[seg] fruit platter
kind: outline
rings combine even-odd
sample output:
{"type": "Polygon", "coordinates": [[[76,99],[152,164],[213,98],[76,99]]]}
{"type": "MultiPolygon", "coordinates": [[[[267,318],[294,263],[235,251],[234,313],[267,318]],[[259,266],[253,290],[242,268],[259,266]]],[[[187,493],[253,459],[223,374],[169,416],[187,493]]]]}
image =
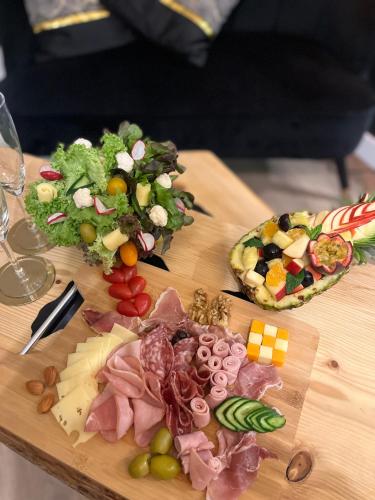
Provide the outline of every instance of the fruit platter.
{"type": "Polygon", "coordinates": [[[244,235],[233,248],[230,254],[230,265],[243,291],[251,301],[263,308],[273,310],[283,310],[299,307],[336,284],[350,269],[353,265],[365,264],[375,251],[375,197],[365,193],[356,204],[341,207],[331,211],[326,210],[315,214],[305,211],[275,216],[244,235]]]}

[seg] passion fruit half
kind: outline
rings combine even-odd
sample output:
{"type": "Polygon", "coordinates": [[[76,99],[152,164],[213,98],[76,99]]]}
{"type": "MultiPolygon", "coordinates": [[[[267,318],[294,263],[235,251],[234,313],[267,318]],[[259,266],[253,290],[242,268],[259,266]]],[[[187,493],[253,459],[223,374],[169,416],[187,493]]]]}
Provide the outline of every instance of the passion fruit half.
{"type": "Polygon", "coordinates": [[[330,235],[322,233],[317,239],[310,242],[308,247],[308,251],[311,261],[312,266],[319,271],[328,274],[332,274],[349,266],[352,261],[353,255],[353,248],[351,243],[344,240],[340,235],[336,234],[330,235]]]}

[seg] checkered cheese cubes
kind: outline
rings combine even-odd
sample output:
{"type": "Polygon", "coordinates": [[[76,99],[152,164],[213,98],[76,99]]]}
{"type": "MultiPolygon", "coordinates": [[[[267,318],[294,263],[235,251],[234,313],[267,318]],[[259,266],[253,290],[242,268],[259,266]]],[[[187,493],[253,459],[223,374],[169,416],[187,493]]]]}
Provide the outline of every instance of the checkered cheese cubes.
{"type": "Polygon", "coordinates": [[[249,332],[247,348],[247,354],[249,359],[258,363],[268,365],[272,364],[281,367],[285,361],[285,356],[288,349],[288,330],[267,324],[259,320],[253,320],[250,327],[249,332]]]}

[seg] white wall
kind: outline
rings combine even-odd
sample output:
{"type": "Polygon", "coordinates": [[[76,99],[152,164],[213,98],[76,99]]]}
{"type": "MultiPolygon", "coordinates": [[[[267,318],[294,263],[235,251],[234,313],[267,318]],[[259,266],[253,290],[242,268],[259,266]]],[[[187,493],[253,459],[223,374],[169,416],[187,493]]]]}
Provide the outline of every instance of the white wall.
{"type": "Polygon", "coordinates": [[[4,79],[5,77],[5,69],[4,65],[3,56],[2,48],[0,46],[0,81],[4,79]]]}

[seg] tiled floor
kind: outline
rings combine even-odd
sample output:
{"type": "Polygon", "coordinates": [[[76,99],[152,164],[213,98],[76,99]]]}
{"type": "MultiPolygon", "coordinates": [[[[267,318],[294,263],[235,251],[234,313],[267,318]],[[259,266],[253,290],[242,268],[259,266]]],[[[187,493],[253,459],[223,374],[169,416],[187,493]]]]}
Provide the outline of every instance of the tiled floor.
{"type": "MultiPolygon", "coordinates": [[[[245,160],[227,160],[227,162],[244,181],[279,214],[284,212],[305,209],[316,211],[340,205],[340,189],[338,179],[334,165],[328,161],[296,160],[245,160]]],[[[83,497],[4,447],[0,444],[0,500],[79,500],[83,500],[83,497]]],[[[369,169],[356,159],[352,157],[349,162],[350,192],[354,201],[362,191],[375,191],[375,172],[369,169]]]]}

